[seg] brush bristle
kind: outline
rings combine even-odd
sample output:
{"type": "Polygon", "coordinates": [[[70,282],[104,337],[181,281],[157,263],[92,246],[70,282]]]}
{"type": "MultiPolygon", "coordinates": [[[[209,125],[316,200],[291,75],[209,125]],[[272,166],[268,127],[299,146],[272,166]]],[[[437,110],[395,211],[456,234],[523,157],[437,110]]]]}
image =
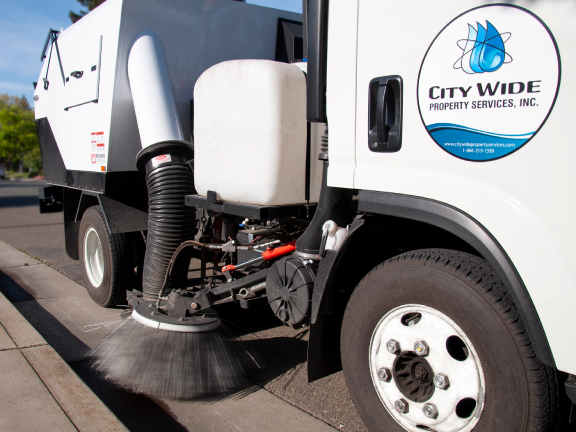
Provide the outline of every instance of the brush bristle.
{"type": "Polygon", "coordinates": [[[177,399],[194,399],[210,395],[224,394],[246,386],[245,376],[248,356],[241,346],[232,340],[230,332],[221,326],[211,331],[195,333],[187,333],[154,329],[140,324],[130,317],[88,354],[94,359],[94,367],[105,374],[106,378],[111,380],[123,387],[141,393],[162,397],[169,397],[177,399]]]}

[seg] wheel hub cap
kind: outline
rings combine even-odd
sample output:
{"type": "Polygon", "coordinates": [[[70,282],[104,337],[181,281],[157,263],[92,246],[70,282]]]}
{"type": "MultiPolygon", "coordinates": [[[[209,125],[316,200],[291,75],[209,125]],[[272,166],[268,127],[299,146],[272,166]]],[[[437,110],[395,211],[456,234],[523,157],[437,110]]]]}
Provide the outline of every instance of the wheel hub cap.
{"type": "Polygon", "coordinates": [[[97,288],[101,285],[104,273],[104,261],[101,241],[96,230],[92,227],[86,231],[84,238],[84,262],[87,275],[92,285],[97,288]]]}
{"type": "Polygon", "coordinates": [[[393,375],[395,381],[399,389],[406,397],[415,402],[424,402],[428,400],[432,397],[435,388],[433,382],[434,373],[429,363],[423,358],[410,351],[406,351],[399,354],[394,362],[393,375]]]}
{"type": "Polygon", "coordinates": [[[439,311],[423,305],[404,305],[390,311],[378,323],[371,338],[369,358],[369,366],[373,384],[382,403],[391,416],[405,429],[412,432],[420,432],[424,430],[433,430],[437,432],[469,432],[475,427],[481,415],[484,405],[485,383],[483,370],[478,356],[470,340],[459,326],[446,315],[439,311]],[[429,348],[428,355],[422,356],[411,350],[419,341],[424,341],[429,348]],[[434,378],[437,374],[445,377],[449,385],[437,388],[434,384],[434,378]],[[392,379],[385,381],[379,378],[378,371],[384,369],[392,370],[392,379]],[[388,350],[386,345],[389,340],[396,340],[401,350],[394,353],[388,350]],[[394,405],[398,400],[405,400],[408,406],[405,412],[399,412],[394,405]],[[434,416],[429,413],[432,406],[434,410],[434,416]]]}

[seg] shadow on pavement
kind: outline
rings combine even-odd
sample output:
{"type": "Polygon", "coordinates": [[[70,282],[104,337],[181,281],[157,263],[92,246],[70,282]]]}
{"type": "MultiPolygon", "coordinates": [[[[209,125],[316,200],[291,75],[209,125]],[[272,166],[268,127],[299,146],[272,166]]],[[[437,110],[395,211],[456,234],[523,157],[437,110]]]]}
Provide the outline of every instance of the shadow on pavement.
{"type": "MultiPolygon", "coordinates": [[[[273,337],[259,337],[257,333],[272,329],[282,331],[284,326],[273,313],[264,298],[264,302],[253,307],[251,311],[245,310],[233,303],[227,303],[214,307],[219,313],[223,322],[230,331],[240,342],[243,347],[261,364],[261,368],[253,370],[249,375],[249,380],[262,387],[281,376],[296,374],[301,368],[306,366],[308,345],[307,338],[309,330],[305,327],[299,330],[293,329],[288,330],[293,336],[280,335],[273,337]]],[[[235,397],[242,397],[238,393],[235,397]]]]}
{"type": "Polygon", "coordinates": [[[161,401],[157,401],[145,395],[133,393],[127,390],[117,387],[108,381],[100,374],[92,368],[90,362],[83,362],[70,365],[77,374],[130,431],[149,432],[165,431],[184,432],[188,430],[175,420],[168,406],[161,401]]]}
{"type": "MultiPolygon", "coordinates": [[[[0,229],[13,229],[28,228],[31,226],[27,225],[14,225],[12,226],[0,226],[0,229]]],[[[58,222],[56,223],[36,224],[35,223],[34,227],[45,226],[54,226],[59,225],[63,226],[63,222],[58,222]]]]}
{"type": "Polygon", "coordinates": [[[33,195],[29,195],[25,196],[14,196],[0,197],[0,208],[5,207],[22,207],[29,206],[38,205],[38,197],[33,195]]]}
{"type": "Polygon", "coordinates": [[[29,188],[32,186],[37,186],[39,187],[47,184],[42,180],[31,180],[21,181],[15,180],[17,181],[4,180],[0,179],[0,188],[13,188],[24,187],[29,188]]]}
{"type": "Polygon", "coordinates": [[[168,431],[183,432],[187,430],[167,412],[151,399],[144,395],[138,395],[117,387],[92,368],[84,356],[91,349],[72,333],[36,301],[33,290],[28,286],[24,288],[15,282],[11,277],[0,271],[0,290],[14,305],[19,311],[36,329],[53,348],[63,357],[70,357],[70,353],[75,353],[76,360],[69,362],[70,366],[87,385],[118,418],[130,431],[168,431]]]}

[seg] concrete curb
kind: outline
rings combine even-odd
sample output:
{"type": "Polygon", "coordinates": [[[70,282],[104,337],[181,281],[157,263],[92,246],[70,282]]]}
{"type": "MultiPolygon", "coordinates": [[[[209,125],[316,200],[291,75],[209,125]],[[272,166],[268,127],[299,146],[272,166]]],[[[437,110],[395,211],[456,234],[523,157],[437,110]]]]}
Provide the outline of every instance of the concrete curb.
{"type": "MultiPolygon", "coordinates": [[[[3,383],[0,387],[0,430],[79,431],[128,431],[116,417],[86,385],[60,356],[5,297],[0,292],[0,379],[3,383]]],[[[31,258],[15,250],[10,255],[21,254],[22,262],[28,262],[31,258]]]]}

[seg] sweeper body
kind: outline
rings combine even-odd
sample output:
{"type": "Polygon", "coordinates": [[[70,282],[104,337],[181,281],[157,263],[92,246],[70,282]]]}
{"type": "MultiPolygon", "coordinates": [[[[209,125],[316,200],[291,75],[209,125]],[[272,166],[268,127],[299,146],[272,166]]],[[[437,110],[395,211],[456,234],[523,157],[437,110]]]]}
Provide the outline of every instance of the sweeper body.
{"type": "Polygon", "coordinates": [[[93,351],[97,366],[118,383],[136,391],[185,398],[237,389],[254,360],[231,341],[219,314],[219,304],[232,301],[257,314],[256,303],[268,303],[279,320],[294,327],[309,326],[308,375],[312,381],[344,369],[348,387],[362,419],[371,430],[443,431],[560,430],[576,417],[576,328],[570,317],[576,301],[576,259],[572,223],[576,210],[569,197],[574,180],[568,120],[576,90],[568,79],[576,67],[571,26],[576,13],[568,2],[519,2],[491,5],[476,0],[398,3],[390,0],[304,1],[303,15],[226,0],[188,1],[109,0],[64,32],[49,32],[34,102],[46,177],[51,186],[42,190],[41,211],[63,211],[68,256],[80,260],[87,290],[94,301],[107,308],[128,301],[133,315],[93,351]],[[200,265],[200,278],[187,279],[192,258],[200,265]]]}

